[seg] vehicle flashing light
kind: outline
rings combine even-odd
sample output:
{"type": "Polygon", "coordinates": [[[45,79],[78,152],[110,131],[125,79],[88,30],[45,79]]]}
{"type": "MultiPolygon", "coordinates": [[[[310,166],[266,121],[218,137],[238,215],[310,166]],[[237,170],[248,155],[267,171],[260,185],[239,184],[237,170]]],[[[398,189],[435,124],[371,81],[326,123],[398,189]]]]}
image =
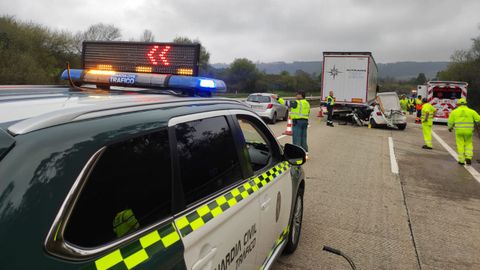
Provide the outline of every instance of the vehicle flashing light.
{"type": "Polygon", "coordinates": [[[203,88],[215,88],[215,82],[213,80],[209,79],[199,79],[199,86],[203,88]]]}
{"type": "Polygon", "coordinates": [[[98,66],[97,64],[97,69],[100,70],[112,70],[112,65],[99,64],[98,66]]]}
{"type": "Polygon", "coordinates": [[[111,70],[89,70],[88,72],[89,74],[98,75],[112,75],[116,73],[115,71],[111,70]]]}
{"type": "Polygon", "coordinates": [[[177,70],[177,74],[180,75],[192,76],[193,74],[193,70],[191,69],[180,68],[177,70]]]}
{"type": "MultiPolygon", "coordinates": [[[[203,93],[222,92],[226,92],[226,85],[224,81],[209,78],[175,75],[144,73],[121,72],[117,71],[72,69],[70,69],[70,73],[72,81],[82,84],[98,84],[116,86],[135,87],[161,89],[179,90],[183,92],[203,93]]],[[[64,80],[68,80],[68,73],[66,69],[62,74],[61,78],[64,80]]]]}
{"type": "Polygon", "coordinates": [[[136,68],[136,72],[145,73],[152,73],[152,67],[144,66],[137,66],[136,68]]]}

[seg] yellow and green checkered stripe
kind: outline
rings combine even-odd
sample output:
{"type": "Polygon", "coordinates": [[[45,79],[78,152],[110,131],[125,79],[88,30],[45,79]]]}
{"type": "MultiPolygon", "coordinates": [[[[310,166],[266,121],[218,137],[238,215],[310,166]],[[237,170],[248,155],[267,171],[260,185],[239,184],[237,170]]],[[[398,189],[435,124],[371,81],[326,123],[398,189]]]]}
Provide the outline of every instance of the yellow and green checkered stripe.
{"type": "Polygon", "coordinates": [[[290,168],[289,162],[281,162],[269,170],[259,175],[252,178],[245,183],[231,190],[208,203],[201,206],[189,213],[175,220],[175,223],[180,232],[183,237],[200,228],[211,220],[224,212],[271,182],[290,168]]]}
{"type": "Polygon", "coordinates": [[[133,269],[138,265],[161,253],[166,251],[170,247],[180,241],[180,237],[173,224],[173,222],[157,230],[153,231],[141,237],[137,240],[98,259],[86,269],[107,270],[126,270],[133,269]]]}
{"type": "Polygon", "coordinates": [[[279,237],[278,237],[269,254],[265,260],[261,268],[259,269],[263,270],[265,266],[265,265],[270,259],[274,252],[278,247],[286,238],[288,236],[289,230],[289,226],[287,226],[282,232],[279,237]]]}

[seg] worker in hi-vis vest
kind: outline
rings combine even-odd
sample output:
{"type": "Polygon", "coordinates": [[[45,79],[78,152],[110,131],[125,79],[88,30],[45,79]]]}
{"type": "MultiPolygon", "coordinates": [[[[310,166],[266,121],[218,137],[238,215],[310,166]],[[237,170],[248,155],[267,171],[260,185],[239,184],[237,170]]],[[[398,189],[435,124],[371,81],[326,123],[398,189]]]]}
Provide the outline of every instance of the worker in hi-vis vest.
{"type": "Polygon", "coordinates": [[[329,94],[326,99],[327,103],[327,126],[334,127],[333,122],[333,110],[335,102],[335,99],[333,95],[333,91],[329,91],[329,94]]]}
{"type": "Polygon", "coordinates": [[[411,98],[408,98],[408,107],[409,115],[412,115],[414,110],[415,110],[414,98],[413,97],[409,97],[411,98]]]}
{"type": "Polygon", "coordinates": [[[296,95],[296,101],[290,101],[289,108],[290,106],[290,114],[293,124],[292,132],[293,131],[292,138],[294,144],[300,146],[306,151],[308,159],[307,131],[308,127],[308,122],[310,111],[310,106],[309,102],[305,98],[305,92],[299,90],[296,95]]]}
{"type": "Polygon", "coordinates": [[[436,108],[429,103],[428,103],[426,98],[424,98],[422,102],[423,103],[421,111],[421,119],[423,135],[424,135],[425,145],[422,146],[422,148],[427,149],[432,149],[432,132],[433,120],[436,110],[436,108]]]}
{"type": "Polygon", "coordinates": [[[415,122],[416,123],[418,124],[421,123],[422,104],[422,97],[420,94],[415,100],[416,117],[415,122]]]}
{"type": "Polygon", "coordinates": [[[406,114],[408,109],[409,104],[409,100],[407,99],[405,95],[402,95],[400,101],[400,106],[404,114],[406,114]]]}
{"type": "Polygon", "coordinates": [[[478,113],[472,109],[468,108],[466,99],[462,98],[457,101],[457,108],[452,111],[449,116],[448,121],[448,127],[450,132],[455,128],[456,143],[457,147],[458,159],[458,163],[461,165],[465,165],[465,162],[470,165],[473,155],[473,132],[475,127],[475,123],[480,123],[480,117],[478,113]]]}

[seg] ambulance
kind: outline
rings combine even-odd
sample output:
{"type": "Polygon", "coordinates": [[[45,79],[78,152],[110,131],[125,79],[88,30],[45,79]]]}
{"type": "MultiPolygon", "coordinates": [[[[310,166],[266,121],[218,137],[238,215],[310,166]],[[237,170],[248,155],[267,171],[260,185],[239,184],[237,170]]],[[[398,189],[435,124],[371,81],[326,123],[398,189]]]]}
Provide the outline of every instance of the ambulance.
{"type": "Polygon", "coordinates": [[[454,81],[429,81],[427,84],[427,96],[428,102],[434,106],[437,110],[434,118],[434,122],[443,123],[448,123],[448,118],[452,110],[455,109],[458,99],[463,98],[467,99],[467,91],[468,83],[464,82],[454,81]]]}

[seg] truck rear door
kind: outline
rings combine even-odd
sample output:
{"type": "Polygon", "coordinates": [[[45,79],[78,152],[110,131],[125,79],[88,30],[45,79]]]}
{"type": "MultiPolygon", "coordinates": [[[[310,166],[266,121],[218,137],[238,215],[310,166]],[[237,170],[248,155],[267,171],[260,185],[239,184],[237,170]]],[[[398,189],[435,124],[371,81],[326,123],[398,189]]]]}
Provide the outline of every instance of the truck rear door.
{"type": "Polygon", "coordinates": [[[360,56],[346,56],[325,56],[324,59],[323,83],[322,98],[325,99],[329,91],[333,91],[337,103],[367,103],[367,92],[368,72],[369,58],[360,56]]]}

